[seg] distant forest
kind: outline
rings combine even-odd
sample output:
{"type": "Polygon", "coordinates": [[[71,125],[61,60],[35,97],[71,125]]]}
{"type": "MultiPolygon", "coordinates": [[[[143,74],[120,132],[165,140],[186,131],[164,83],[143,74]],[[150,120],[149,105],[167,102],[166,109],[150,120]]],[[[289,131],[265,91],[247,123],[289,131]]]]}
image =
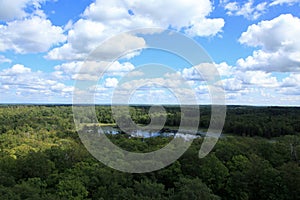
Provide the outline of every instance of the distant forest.
{"type": "MultiPolygon", "coordinates": [[[[284,135],[292,135],[300,133],[300,107],[263,107],[241,106],[227,106],[227,112],[225,124],[222,132],[243,136],[259,136],[268,138],[281,136],[284,135]]],[[[148,124],[151,120],[148,114],[150,106],[132,106],[130,109],[131,117],[136,123],[143,124],[148,124]]],[[[167,114],[166,126],[179,126],[180,124],[181,114],[180,107],[172,106],[164,106],[167,114]]],[[[114,119],[112,118],[110,106],[101,106],[96,108],[98,119],[100,123],[114,123],[114,119]]],[[[211,111],[211,106],[200,106],[200,120],[199,129],[207,129],[210,123],[211,111]]],[[[155,121],[155,117],[159,119],[161,116],[157,115],[152,118],[155,121]]]]}
{"type": "MultiPolygon", "coordinates": [[[[72,110],[72,106],[56,105],[1,105],[0,113],[0,200],[42,199],[46,200],[117,199],[149,200],[153,199],[204,200],[212,199],[239,200],[296,200],[300,198],[300,108],[294,107],[266,107],[228,106],[226,120],[223,132],[225,136],[221,138],[210,154],[201,160],[197,155],[204,138],[196,138],[183,156],[168,167],[154,172],[142,174],[130,174],[117,171],[106,166],[91,156],[81,142],[75,129],[72,110]]],[[[159,149],[168,143],[173,138],[169,137],[141,138],[129,138],[126,134],[108,135],[112,142],[124,149],[134,152],[147,152],[159,149]]],[[[145,124],[150,123],[149,106],[130,106],[131,117],[136,123],[145,124]]],[[[181,112],[179,107],[171,106],[166,106],[167,115],[166,126],[175,127],[180,125],[181,112]]],[[[112,117],[110,106],[96,106],[96,113],[99,122],[114,125],[115,121],[112,117]]],[[[199,129],[205,130],[209,126],[210,116],[210,106],[200,106],[200,120],[199,129]]],[[[82,121],[89,121],[88,116],[82,116],[82,121]]],[[[163,116],[152,116],[158,119],[163,116]]]]}

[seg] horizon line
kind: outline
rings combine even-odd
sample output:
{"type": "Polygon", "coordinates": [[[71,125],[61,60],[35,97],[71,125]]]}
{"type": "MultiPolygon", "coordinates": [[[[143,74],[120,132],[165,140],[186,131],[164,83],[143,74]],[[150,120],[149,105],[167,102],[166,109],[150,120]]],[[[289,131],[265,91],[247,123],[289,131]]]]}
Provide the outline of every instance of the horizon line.
{"type": "Polygon", "coordinates": [[[222,105],[218,104],[145,104],[145,103],[117,104],[104,103],[94,104],[90,104],[84,103],[80,104],[66,103],[0,103],[0,107],[5,106],[51,106],[196,106],[213,106],[211,105],[218,106],[234,106],[239,107],[237,106],[252,107],[300,107],[300,105],[262,105],[256,104],[258,105],[244,104],[226,104],[222,105]]]}

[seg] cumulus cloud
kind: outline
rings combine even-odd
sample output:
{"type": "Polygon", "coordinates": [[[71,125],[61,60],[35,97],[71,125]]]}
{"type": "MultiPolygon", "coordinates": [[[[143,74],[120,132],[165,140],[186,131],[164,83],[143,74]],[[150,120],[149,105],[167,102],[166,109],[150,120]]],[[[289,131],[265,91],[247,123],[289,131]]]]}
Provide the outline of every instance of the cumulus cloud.
{"type": "Polygon", "coordinates": [[[184,77],[187,80],[193,80],[198,81],[203,80],[203,79],[198,71],[194,68],[184,68],[182,72],[183,79],[184,77]]]}
{"type": "Polygon", "coordinates": [[[83,60],[87,57],[87,53],[79,53],[77,50],[73,49],[71,44],[69,43],[67,43],[62,46],[61,47],[52,49],[45,57],[45,58],[53,60],[83,60]]]}
{"type": "Polygon", "coordinates": [[[9,59],[2,55],[0,55],[0,63],[10,63],[13,62],[9,59]]]}
{"type": "Polygon", "coordinates": [[[105,80],[104,87],[109,88],[113,88],[117,86],[118,84],[118,80],[115,78],[108,78],[106,79],[105,80]]]}
{"type": "Polygon", "coordinates": [[[54,45],[58,44],[65,41],[66,37],[64,36],[62,28],[57,26],[52,25],[51,21],[37,16],[31,18],[27,18],[23,20],[18,20],[10,22],[4,25],[0,25],[0,51],[4,51],[11,50],[15,51],[17,53],[30,53],[45,52],[54,45]]]}
{"type": "Polygon", "coordinates": [[[289,96],[298,96],[299,98],[300,92],[300,74],[298,73],[291,73],[290,75],[283,79],[281,83],[280,82],[280,86],[277,91],[278,93],[289,96]]]}
{"type": "Polygon", "coordinates": [[[252,56],[248,56],[246,59],[242,59],[242,58],[237,61],[237,65],[243,69],[248,70],[263,70],[267,72],[288,72],[299,71],[300,63],[297,57],[293,56],[293,52],[289,55],[287,55],[288,53],[284,51],[280,50],[277,52],[266,52],[262,50],[256,50],[258,51],[254,51],[252,56]]]}
{"type": "Polygon", "coordinates": [[[222,82],[224,86],[225,91],[228,92],[236,91],[240,91],[244,89],[242,80],[240,80],[236,78],[230,78],[222,80],[222,82]]]}
{"type": "Polygon", "coordinates": [[[11,67],[12,68],[4,69],[1,73],[1,75],[4,76],[13,76],[17,74],[26,74],[31,72],[31,69],[26,67],[25,66],[20,64],[17,64],[11,67]]]}
{"type": "Polygon", "coordinates": [[[267,2],[263,2],[256,5],[254,5],[254,1],[252,0],[247,1],[249,2],[244,3],[240,3],[235,1],[233,2],[229,2],[225,1],[223,4],[224,8],[227,12],[227,15],[240,16],[242,16],[248,19],[252,19],[254,20],[258,18],[266,11],[268,3],[267,2]]]}
{"type": "Polygon", "coordinates": [[[7,1],[3,0],[1,1],[0,2],[0,20],[8,20],[16,18],[20,18],[26,16],[26,12],[24,10],[28,1],[29,0],[13,0],[7,1]]]}
{"type": "Polygon", "coordinates": [[[243,33],[239,39],[240,43],[255,47],[262,47],[264,51],[269,51],[273,52],[279,50],[279,49],[288,50],[298,49],[300,45],[300,41],[298,40],[297,36],[299,36],[300,30],[300,18],[294,17],[290,14],[284,14],[271,20],[267,21],[262,21],[257,24],[252,25],[248,27],[247,31],[243,33]]]}
{"type": "Polygon", "coordinates": [[[88,80],[92,81],[97,80],[103,76],[105,75],[110,76],[121,76],[133,70],[134,66],[130,63],[129,62],[121,63],[117,61],[112,63],[110,62],[102,61],[98,62],[92,61],[85,61],[87,62],[77,61],[79,62],[73,61],[75,62],[64,63],[60,65],[55,66],[55,72],[52,74],[55,76],[59,79],[63,79],[84,80],[88,80]]]}
{"type": "Polygon", "coordinates": [[[248,27],[247,31],[242,34],[239,40],[240,43],[253,47],[262,48],[254,51],[252,56],[250,56],[245,59],[238,59],[237,65],[242,68],[248,70],[263,70],[269,72],[275,71],[280,72],[285,72],[300,71],[300,42],[298,38],[300,34],[300,19],[289,14],[285,14],[268,21],[263,21],[248,27]]]}
{"type": "Polygon", "coordinates": [[[98,43],[103,40],[103,32],[105,28],[105,26],[101,23],[83,19],[81,19],[75,23],[73,29],[71,29],[68,33],[68,40],[70,44],[71,44],[73,49],[82,50],[80,51],[86,52],[90,51],[90,50],[95,48],[97,44],[89,43],[86,42],[91,41],[98,43]]]}
{"type": "Polygon", "coordinates": [[[114,93],[114,99],[115,103],[122,104],[128,102],[129,99],[133,100],[137,100],[135,96],[139,96],[138,101],[142,103],[159,103],[164,102],[174,103],[180,101],[180,103],[186,104],[190,103],[193,104],[195,100],[195,93],[196,91],[191,88],[186,81],[181,78],[180,79],[176,73],[172,74],[165,74],[165,76],[160,78],[158,77],[142,77],[118,82],[118,87],[115,88],[114,93]],[[143,101],[139,101],[142,97],[143,101]]]}
{"type": "Polygon", "coordinates": [[[16,64],[9,68],[3,69],[0,73],[1,92],[9,94],[6,95],[12,96],[16,94],[20,96],[20,102],[23,101],[21,97],[28,96],[26,97],[33,95],[36,99],[28,99],[33,101],[37,100],[38,101],[45,98],[49,96],[54,97],[70,97],[73,90],[73,86],[68,86],[58,81],[51,78],[46,74],[40,71],[32,71],[31,69],[20,64],[16,64]],[[34,96],[34,95],[38,95],[39,96],[34,96]]]}
{"type": "Polygon", "coordinates": [[[234,67],[233,67],[229,65],[225,62],[220,62],[222,63],[215,63],[215,65],[221,77],[222,76],[229,76],[233,74],[234,72],[234,67]]]}
{"type": "Polygon", "coordinates": [[[270,2],[270,6],[282,5],[285,4],[289,5],[293,5],[297,3],[300,3],[300,0],[274,0],[271,4],[270,2]]]}
{"type": "MultiPolygon", "coordinates": [[[[49,59],[58,60],[84,60],[89,56],[99,60],[113,60],[122,53],[128,49],[140,49],[145,47],[146,43],[144,39],[140,37],[135,36],[125,33],[115,36],[113,40],[108,40],[111,36],[108,31],[102,23],[88,20],[80,20],[73,26],[75,27],[68,32],[68,43],[64,44],[62,47],[58,47],[50,51],[46,57],[49,59]],[[102,45],[99,47],[100,43],[102,45]]],[[[133,56],[138,54],[132,54],[133,56]]]]}
{"type": "Polygon", "coordinates": [[[260,86],[267,88],[275,88],[279,86],[278,82],[276,77],[272,76],[272,74],[271,73],[267,73],[263,71],[249,71],[245,72],[239,72],[238,76],[239,76],[242,81],[246,84],[248,84],[260,86]]]}
{"type": "Polygon", "coordinates": [[[88,6],[84,12],[83,15],[93,20],[98,21],[109,21],[114,20],[125,19],[129,17],[128,9],[126,9],[126,8],[123,1],[114,0],[110,1],[106,1],[106,2],[98,0],[88,6]]]}
{"type": "Polygon", "coordinates": [[[291,75],[287,77],[282,80],[281,86],[286,87],[300,87],[300,74],[292,73],[291,75]]]}
{"type": "MultiPolygon", "coordinates": [[[[213,20],[209,21],[204,21],[213,9],[211,1],[207,0],[168,0],[163,1],[155,0],[146,1],[130,0],[121,1],[117,0],[109,1],[98,0],[94,3],[93,3],[85,10],[84,15],[89,18],[96,21],[100,21],[108,25],[118,25],[122,30],[126,29],[130,29],[148,26],[152,27],[154,26],[158,26],[166,28],[169,26],[179,29],[190,26],[198,25],[198,27],[203,29],[200,24],[207,28],[207,24],[214,23],[213,20]]],[[[212,32],[208,35],[215,35],[223,27],[224,22],[219,29],[212,32]]],[[[216,20],[220,22],[220,19],[216,20]]]]}
{"type": "Polygon", "coordinates": [[[185,34],[186,33],[191,36],[213,36],[220,32],[225,23],[223,19],[222,18],[212,19],[206,18],[204,18],[202,19],[191,23],[194,24],[189,28],[185,30],[185,34]],[[202,22],[197,22],[200,21],[202,22]]]}
{"type": "Polygon", "coordinates": [[[233,67],[229,65],[225,62],[221,62],[223,63],[203,63],[197,66],[195,66],[191,68],[184,68],[181,73],[183,78],[187,80],[196,81],[202,81],[204,80],[203,76],[206,75],[206,78],[212,77],[217,76],[219,75],[220,77],[225,76],[231,76],[234,71],[233,67]]]}
{"type": "Polygon", "coordinates": [[[1,0],[0,3],[0,21],[8,21],[25,17],[31,14],[26,12],[26,8],[31,7],[33,8],[35,14],[43,15],[43,13],[40,9],[41,4],[47,0],[1,0]]]}
{"type": "MultiPolygon", "coordinates": [[[[213,36],[221,32],[225,22],[222,18],[207,18],[213,9],[211,1],[207,0],[168,0],[164,1],[156,0],[147,1],[127,0],[123,1],[119,0],[107,1],[101,0],[97,0],[89,5],[83,13],[82,18],[73,24],[67,35],[67,43],[61,47],[53,49],[46,57],[50,59],[61,60],[83,59],[102,42],[108,38],[125,31],[147,27],[156,27],[167,28],[171,27],[175,29],[184,31],[192,36],[213,36]]],[[[139,44],[139,47],[144,47],[142,39],[135,36],[123,37],[120,44],[125,42],[133,44],[139,44]]],[[[120,48],[117,46],[116,52],[120,48]]],[[[105,54],[108,52],[101,52],[105,54]]]]}
{"type": "Polygon", "coordinates": [[[275,6],[282,5],[286,5],[291,6],[295,4],[300,3],[300,0],[282,0],[264,1],[257,4],[256,5],[254,0],[248,0],[247,2],[243,1],[242,2],[225,0],[221,0],[220,3],[224,8],[227,12],[225,13],[230,16],[242,16],[250,20],[255,20],[257,19],[267,11],[270,7],[275,6]]]}
{"type": "Polygon", "coordinates": [[[125,33],[115,36],[113,40],[108,40],[103,43],[102,43],[101,47],[97,48],[92,54],[92,57],[96,57],[97,59],[106,60],[115,60],[116,57],[121,55],[125,52],[126,53],[130,53],[129,57],[127,54],[128,59],[129,58],[133,56],[138,55],[138,52],[128,52],[128,50],[139,49],[146,47],[146,43],[144,39],[142,38],[125,33]]]}
{"type": "Polygon", "coordinates": [[[208,36],[215,35],[220,32],[224,24],[224,20],[221,18],[207,18],[207,17],[213,9],[211,1],[207,0],[175,0],[177,1],[172,0],[158,1],[160,0],[142,1],[135,0],[133,1],[127,0],[128,7],[133,12],[135,16],[140,17],[144,17],[149,18],[161,27],[168,28],[166,27],[171,26],[179,31],[182,27],[187,29],[185,31],[193,36],[208,36]]]}

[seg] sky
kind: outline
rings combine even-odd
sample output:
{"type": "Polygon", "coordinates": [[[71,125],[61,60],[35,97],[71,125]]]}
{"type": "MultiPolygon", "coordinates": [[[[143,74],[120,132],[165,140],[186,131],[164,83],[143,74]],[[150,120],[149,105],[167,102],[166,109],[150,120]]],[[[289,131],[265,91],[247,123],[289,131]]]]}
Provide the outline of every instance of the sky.
{"type": "MultiPolygon", "coordinates": [[[[221,80],[214,82],[214,88],[224,88],[225,104],[230,105],[289,106],[300,106],[300,0],[243,0],[239,1],[227,0],[147,0],[76,0],[0,0],[0,103],[33,103],[46,104],[51,103],[70,104],[79,92],[82,98],[91,94],[95,103],[103,104],[112,103],[125,89],[130,92],[128,103],[148,103],[165,104],[182,103],[176,93],[185,96],[192,91],[198,104],[211,104],[213,94],[199,70],[211,72],[215,67],[221,80]],[[156,45],[165,45],[172,36],[168,31],[175,31],[181,39],[170,39],[170,44],[179,47],[192,39],[203,51],[201,55],[208,59],[195,63],[167,50],[151,48],[156,45]],[[146,27],[154,30],[143,31],[146,27]],[[132,87],[135,82],[140,87],[132,87]],[[185,83],[191,88],[187,91],[185,83]]],[[[182,54],[192,54],[200,49],[192,45],[183,50],[182,54]]]]}

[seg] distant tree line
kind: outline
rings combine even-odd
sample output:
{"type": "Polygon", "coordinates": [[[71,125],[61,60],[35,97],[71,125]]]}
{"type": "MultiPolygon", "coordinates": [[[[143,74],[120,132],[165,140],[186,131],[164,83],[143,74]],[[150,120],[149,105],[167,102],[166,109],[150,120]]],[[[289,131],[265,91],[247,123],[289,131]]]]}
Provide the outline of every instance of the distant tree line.
{"type": "MultiPolygon", "coordinates": [[[[300,108],[296,107],[262,107],[240,106],[227,106],[227,112],[223,132],[243,136],[259,136],[268,138],[281,136],[284,135],[292,135],[300,133],[300,108]]],[[[181,116],[181,111],[179,106],[165,106],[166,116],[160,115],[154,115],[150,117],[149,112],[150,106],[131,106],[130,111],[131,117],[133,121],[139,124],[148,124],[152,120],[161,121],[162,117],[166,117],[166,126],[172,126],[176,127],[180,126],[181,116]]],[[[192,125],[194,120],[199,120],[194,118],[200,118],[199,129],[207,129],[209,126],[211,114],[210,110],[210,106],[200,106],[200,116],[195,116],[188,118],[192,125]]],[[[98,115],[98,120],[103,123],[114,123],[115,121],[111,114],[110,106],[106,107],[98,107],[96,108],[98,115]]]]}
{"type": "MultiPolygon", "coordinates": [[[[227,113],[225,122],[223,132],[243,136],[259,136],[268,138],[286,135],[300,134],[300,108],[296,107],[261,107],[239,106],[227,106],[227,113]]],[[[0,118],[1,122],[0,129],[0,134],[9,131],[27,131],[33,129],[44,129],[48,130],[53,129],[67,131],[65,130],[74,131],[73,115],[71,106],[2,106],[0,109],[0,118]]],[[[180,126],[182,115],[181,110],[179,106],[165,106],[166,113],[162,114],[161,113],[149,115],[150,106],[129,106],[130,117],[135,123],[142,124],[149,124],[152,120],[160,122],[166,117],[166,126],[176,127],[180,126]]],[[[208,129],[211,115],[210,110],[210,106],[200,106],[200,116],[186,116],[192,125],[200,118],[199,129],[208,129]]],[[[95,106],[98,122],[110,124],[116,123],[114,118],[119,116],[112,116],[111,106],[95,106]]],[[[83,112],[80,121],[85,122],[96,123],[93,119],[91,114],[83,112]]],[[[125,122],[127,116],[120,116],[125,122]]]]}

